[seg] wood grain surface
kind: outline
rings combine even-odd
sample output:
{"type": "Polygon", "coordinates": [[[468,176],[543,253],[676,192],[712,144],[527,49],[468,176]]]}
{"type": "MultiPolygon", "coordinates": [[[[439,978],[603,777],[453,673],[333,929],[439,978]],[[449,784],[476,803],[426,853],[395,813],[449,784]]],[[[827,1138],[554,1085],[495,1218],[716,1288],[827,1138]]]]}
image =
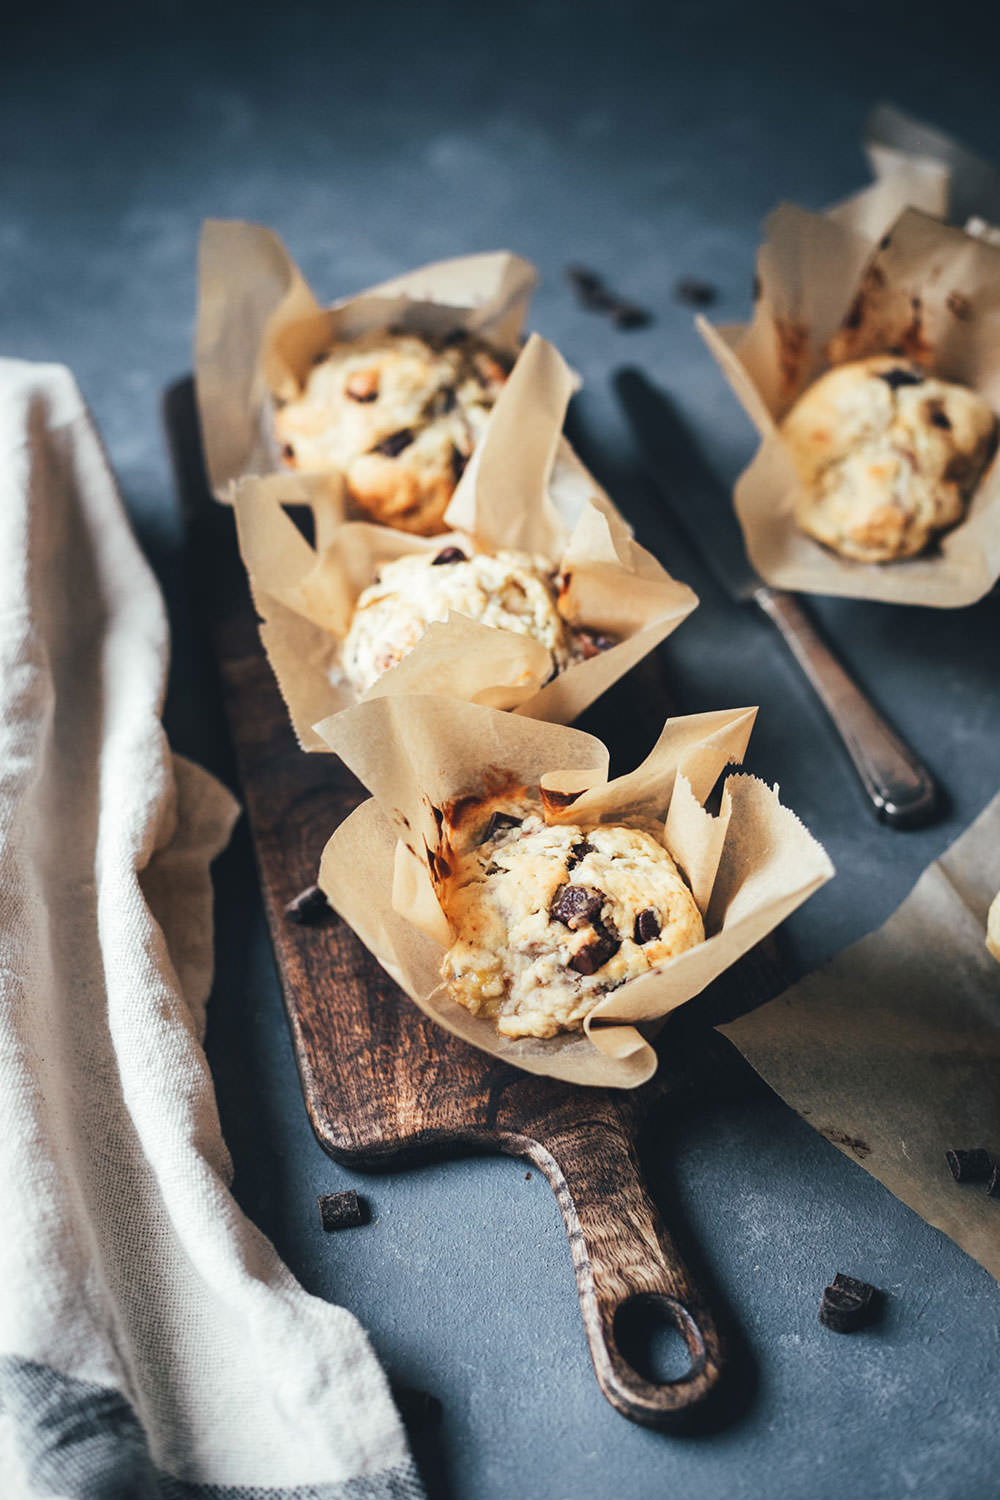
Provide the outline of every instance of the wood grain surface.
{"type": "MultiPolygon", "coordinates": [[[[320,853],[330,833],[366,794],[336,756],[300,752],[257,634],[256,619],[238,552],[232,513],[207,495],[190,380],[168,390],[164,403],[167,431],[188,527],[190,566],[211,636],[307,1111],[322,1148],[348,1166],[370,1170],[468,1151],[500,1151],[527,1159],[543,1171],[555,1190],[569,1238],[587,1339],[601,1390],[618,1412],[651,1427],[678,1423],[704,1404],[719,1385],[725,1359],[718,1329],[643,1182],[634,1144],[638,1122],[669,1081],[660,1077],[634,1093],[581,1088],[525,1074],[476,1050],[431,1022],[404,995],[337,915],[327,911],[315,925],[295,925],[282,914],[286,903],[315,879],[320,853]],[[687,1344],[690,1368],[678,1379],[656,1383],[635,1369],[620,1348],[619,1318],[626,1307],[641,1320],[672,1322],[687,1344]]],[[[654,665],[645,664],[614,692],[606,721],[644,735],[638,759],[665,715],[665,696],[654,665]]],[[[748,985],[756,1002],[778,991],[781,971],[759,957],[733,971],[714,989],[719,1014],[746,1008],[748,985]]],[[[627,742],[611,745],[626,761],[631,748],[627,742]]]]}

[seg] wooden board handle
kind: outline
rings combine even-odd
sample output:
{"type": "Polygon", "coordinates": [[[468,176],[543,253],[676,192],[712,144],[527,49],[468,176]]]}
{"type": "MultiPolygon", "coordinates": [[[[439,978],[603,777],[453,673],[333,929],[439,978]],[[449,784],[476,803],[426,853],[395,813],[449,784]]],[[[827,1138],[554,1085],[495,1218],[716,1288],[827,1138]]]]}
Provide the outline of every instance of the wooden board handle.
{"type": "Polygon", "coordinates": [[[654,1428],[676,1425],[714,1391],[722,1374],[722,1346],[716,1326],[644,1185],[628,1130],[608,1112],[601,1111],[598,1118],[568,1124],[555,1134],[547,1132],[544,1147],[528,1140],[506,1142],[504,1148],[529,1157],[547,1176],[557,1196],[568,1233],[586,1333],[599,1385],[608,1401],[628,1419],[654,1428]],[[684,1340],[691,1360],[688,1371],[676,1379],[657,1383],[633,1367],[619,1346],[618,1325],[625,1309],[674,1324],[684,1340]]]}

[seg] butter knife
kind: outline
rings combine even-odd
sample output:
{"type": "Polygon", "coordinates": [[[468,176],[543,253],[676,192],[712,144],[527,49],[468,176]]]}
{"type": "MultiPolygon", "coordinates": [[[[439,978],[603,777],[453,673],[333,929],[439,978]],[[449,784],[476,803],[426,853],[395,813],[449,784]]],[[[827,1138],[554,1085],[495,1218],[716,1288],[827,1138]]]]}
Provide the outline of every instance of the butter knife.
{"type": "Polygon", "coordinates": [[[687,427],[671,400],[639,371],[628,367],[615,373],[613,384],[655,489],[719,583],[739,603],[756,605],[775,625],[819,697],[845,747],[876,816],[892,828],[912,828],[932,822],[940,801],[930,772],[885,721],[831,651],[795,594],[769,587],[751,567],[728,494],[700,454],[687,427]]]}

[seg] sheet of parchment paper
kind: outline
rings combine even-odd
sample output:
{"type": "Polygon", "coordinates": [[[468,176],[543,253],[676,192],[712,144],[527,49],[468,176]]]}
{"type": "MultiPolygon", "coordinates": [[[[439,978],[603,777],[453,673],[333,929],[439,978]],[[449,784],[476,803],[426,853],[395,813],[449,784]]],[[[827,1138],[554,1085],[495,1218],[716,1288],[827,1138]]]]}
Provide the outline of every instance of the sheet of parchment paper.
{"type": "Polygon", "coordinates": [[[693,590],[673,579],[652,555],[637,544],[614,505],[562,438],[563,419],[576,380],[555,347],[533,334],[516,362],[446,513],[449,534],[428,539],[349,518],[336,475],[274,475],[237,484],[234,502],[241,550],[261,624],[261,636],[301,746],[310,751],[329,748],[313,725],[359,700],[339,668],[339,656],[360,592],[372,583],[381,564],[407,553],[438,552],[446,545],[489,550],[520,549],[541,557],[565,580],[559,607],[566,621],[617,637],[612,648],[571,664],[550,682],[552,659],[541,643],[516,633],[492,629],[458,614],[430,627],[410,654],[369,688],[365,698],[406,693],[445,694],[543,719],[569,722],[662,642],[698,604],[693,590]],[[286,504],[306,504],[314,514],[315,546],[307,542],[284,508],[286,504]]]}
{"type": "Polygon", "coordinates": [[[658,1021],[699,992],[753,946],[833,874],[828,856],[771,788],[747,774],[727,776],[719,815],[711,816],[702,805],[727,764],[741,762],[757,710],[722,711],[668,720],[647,759],[633,771],[609,781],[609,752],[599,740],[576,730],[451,699],[414,696],[367,700],[318,726],[321,734],[374,795],[335,831],[324,851],[318,880],[331,903],[405,992],[435,1021],[498,1058],[535,1073],[589,1085],[635,1088],[655,1072],[656,1053],[636,1026],[658,1021]],[[459,799],[486,796],[499,777],[546,799],[546,818],[589,828],[603,822],[655,819],[663,829],[663,841],[688,879],[705,920],[706,940],[662,966],[611,991],[589,1015],[585,1030],[546,1040],[500,1038],[491,1019],[474,1016],[449,998],[440,983],[440,963],[452,936],[431,875],[433,863],[449,854],[449,806],[459,799]]]}
{"type": "Polygon", "coordinates": [[[277,235],[268,228],[235,220],[206,220],[199,247],[199,296],[195,343],[195,380],[205,459],[213,493],[222,501],[231,501],[233,483],[244,476],[269,474],[283,467],[272,431],[274,401],[299,395],[315,356],[336,341],[387,328],[441,335],[463,328],[484,336],[513,359],[520,345],[523,323],[538,274],[529,262],[508,252],[491,252],[438,262],[322,307],[277,235]]]}
{"type": "Polygon", "coordinates": [[[1000,1200],[987,1196],[984,1184],[956,1184],[945,1161],[945,1150],[984,1147],[1000,1160],[1000,967],[986,947],[987,912],[1000,884],[1000,795],[922,877],[904,903],[882,927],[760,1009],[721,1028],[763,1078],[817,1130],[1000,1279],[1000,1200]]]}

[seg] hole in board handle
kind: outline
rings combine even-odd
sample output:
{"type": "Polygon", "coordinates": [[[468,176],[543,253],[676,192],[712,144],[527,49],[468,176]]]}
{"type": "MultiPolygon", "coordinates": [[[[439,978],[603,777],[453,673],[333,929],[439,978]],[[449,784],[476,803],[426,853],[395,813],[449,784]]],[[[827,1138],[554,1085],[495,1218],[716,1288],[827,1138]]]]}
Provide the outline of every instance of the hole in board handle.
{"type": "Polygon", "coordinates": [[[676,1384],[695,1378],[705,1368],[705,1346],[699,1330],[690,1315],[678,1302],[664,1294],[640,1293],[630,1298],[616,1310],[613,1328],[614,1338],[621,1356],[643,1380],[656,1385],[676,1384]]]}

